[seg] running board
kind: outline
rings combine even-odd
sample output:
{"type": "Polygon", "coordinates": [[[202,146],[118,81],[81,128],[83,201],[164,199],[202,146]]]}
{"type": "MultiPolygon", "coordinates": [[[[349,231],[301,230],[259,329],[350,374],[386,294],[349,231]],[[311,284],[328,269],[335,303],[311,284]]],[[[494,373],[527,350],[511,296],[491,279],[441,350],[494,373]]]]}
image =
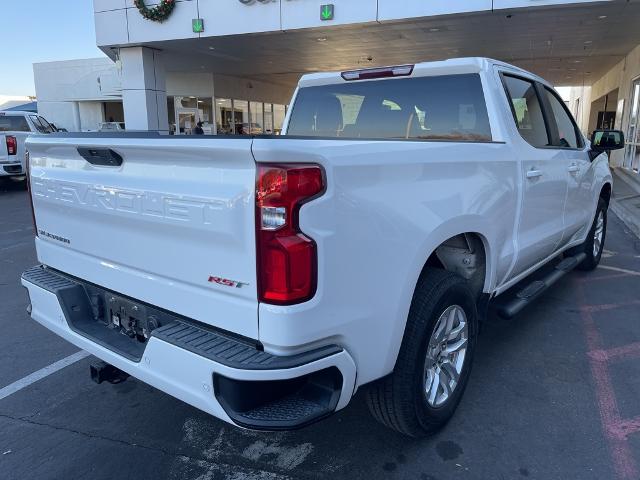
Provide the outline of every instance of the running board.
{"type": "Polygon", "coordinates": [[[491,302],[491,309],[497,312],[498,315],[506,319],[512,318],[522,311],[526,307],[540,296],[547,290],[568,273],[575,269],[586,257],[586,253],[581,253],[575,256],[565,258],[553,268],[550,272],[525,286],[512,294],[507,293],[498,297],[491,302]]]}

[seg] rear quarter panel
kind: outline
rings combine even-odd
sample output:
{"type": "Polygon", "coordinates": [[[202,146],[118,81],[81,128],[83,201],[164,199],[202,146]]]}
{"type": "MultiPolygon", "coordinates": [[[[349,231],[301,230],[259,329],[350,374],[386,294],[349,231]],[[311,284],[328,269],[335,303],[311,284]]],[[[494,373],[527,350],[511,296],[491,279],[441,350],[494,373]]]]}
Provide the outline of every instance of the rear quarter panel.
{"type": "Polygon", "coordinates": [[[437,246],[450,237],[465,232],[478,232],[484,240],[490,267],[484,289],[490,289],[495,280],[505,275],[513,257],[513,237],[517,208],[517,162],[504,143],[471,144],[439,142],[316,140],[284,137],[278,140],[257,138],[254,142],[253,151],[257,162],[313,162],[322,165],[326,171],[327,189],[325,195],[303,206],[300,213],[301,229],[318,243],[319,279],[317,295],[307,303],[291,307],[260,305],[259,316],[260,339],[270,351],[286,353],[288,345],[306,345],[330,341],[344,345],[358,364],[358,384],[367,383],[392,371],[402,338],[413,293],[419,276],[427,259],[437,246]]]}

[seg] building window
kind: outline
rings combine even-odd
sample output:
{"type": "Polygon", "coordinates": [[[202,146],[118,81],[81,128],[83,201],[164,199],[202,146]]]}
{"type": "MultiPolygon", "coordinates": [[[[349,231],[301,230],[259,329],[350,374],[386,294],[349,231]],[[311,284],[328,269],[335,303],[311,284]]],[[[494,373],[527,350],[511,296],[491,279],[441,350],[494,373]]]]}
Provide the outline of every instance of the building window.
{"type": "Polygon", "coordinates": [[[279,135],[281,132],[283,127],[284,121],[286,114],[286,109],[284,105],[273,104],[274,128],[274,133],[279,135]]]}
{"type": "Polygon", "coordinates": [[[233,113],[232,99],[227,99],[218,98],[215,100],[217,133],[221,135],[234,134],[233,113]]]}
{"type": "Polygon", "coordinates": [[[233,100],[234,121],[235,129],[234,133],[240,135],[246,135],[250,134],[249,107],[249,102],[245,100],[233,100]]]}
{"type": "Polygon", "coordinates": [[[214,124],[214,116],[213,103],[212,98],[198,98],[197,103],[198,107],[198,111],[197,122],[202,122],[202,128],[205,135],[211,135],[215,133],[214,124]]]}
{"type": "Polygon", "coordinates": [[[273,108],[272,104],[264,104],[264,134],[270,135],[274,133],[273,128],[273,108]]]}
{"type": "Polygon", "coordinates": [[[250,102],[250,119],[251,117],[250,131],[249,133],[256,135],[264,133],[263,103],[259,102],[250,102]]]}
{"type": "Polygon", "coordinates": [[[175,100],[173,96],[167,96],[167,110],[168,114],[169,134],[174,136],[176,133],[175,106],[175,100]]]}

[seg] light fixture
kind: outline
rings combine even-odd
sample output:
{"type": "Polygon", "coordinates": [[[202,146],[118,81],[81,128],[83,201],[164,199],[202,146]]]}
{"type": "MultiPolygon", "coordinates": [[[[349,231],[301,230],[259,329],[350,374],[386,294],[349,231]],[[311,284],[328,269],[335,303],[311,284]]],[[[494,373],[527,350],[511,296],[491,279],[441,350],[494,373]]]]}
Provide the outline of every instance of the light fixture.
{"type": "Polygon", "coordinates": [[[598,16],[598,19],[603,20],[601,19],[606,19],[607,17],[607,15],[602,15],[598,16]]]}

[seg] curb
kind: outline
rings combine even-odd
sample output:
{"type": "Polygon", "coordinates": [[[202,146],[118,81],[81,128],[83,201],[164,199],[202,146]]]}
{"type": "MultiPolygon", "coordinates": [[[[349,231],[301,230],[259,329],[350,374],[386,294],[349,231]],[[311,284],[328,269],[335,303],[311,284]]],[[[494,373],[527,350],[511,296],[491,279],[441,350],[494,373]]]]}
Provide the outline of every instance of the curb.
{"type": "Polygon", "coordinates": [[[620,168],[616,168],[612,171],[614,179],[613,195],[610,201],[610,207],[614,214],[620,218],[630,231],[640,238],[640,210],[627,205],[628,201],[636,196],[616,197],[616,185],[622,183],[638,194],[637,198],[640,198],[640,179],[633,177],[627,170],[620,168]]]}
{"type": "Polygon", "coordinates": [[[629,229],[633,233],[640,239],[640,218],[636,214],[626,207],[619,202],[612,198],[610,202],[610,207],[613,212],[629,229]]]}

